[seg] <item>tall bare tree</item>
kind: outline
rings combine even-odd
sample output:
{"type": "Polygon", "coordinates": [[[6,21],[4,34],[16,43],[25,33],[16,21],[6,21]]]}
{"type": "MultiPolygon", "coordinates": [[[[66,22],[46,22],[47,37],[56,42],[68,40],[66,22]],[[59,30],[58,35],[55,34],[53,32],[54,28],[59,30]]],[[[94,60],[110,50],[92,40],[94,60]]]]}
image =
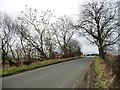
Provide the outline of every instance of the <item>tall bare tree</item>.
{"type": "Polygon", "coordinates": [[[47,57],[46,53],[45,52],[45,47],[44,43],[45,44],[44,40],[46,36],[46,32],[49,28],[49,26],[50,20],[52,16],[52,12],[49,10],[42,12],[39,16],[39,14],[36,9],[28,8],[26,8],[26,12],[22,12],[21,16],[19,18],[20,23],[21,21],[21,25],[19,25],[20,27],[18,30],[23,38],[30,42],[32,46],[36,48],[40,53],[41,55],[41,59],[46,59],[47,57]]]}
{"type": "Polygon", "coordinates": [[[55,34],[56,40],[57,42],[64,52],[64,57],[66,57],[67,52],[67,48],[68,44],[72,38],[74,34],[75,31],[74,30],[72,26],[73,25],[73,21],[68,17],[67,16],[63,16],[59,18],[58,19],[55,24],[54,27],[55,34]]]}
{"type": "Polygon", "coordinates": [[[57,45],[56,46],[56,42],[53,31],[51,30],[52,31],[47,30],[49,31],[45,34],[48,36],[45,37],[45,41],[46,53],[48,53],[48,57],[51,58],[52,58],[52,57],[57,45]]]}
{"type": "Polygon", "coordinates": [[[5,62],[9,62],[10,65],[13,65],[14,63],[12,60],[13,57],[14,59],[15,61],[15,54],[13,50],[13,45],[15,41],[14,38],[15,40],[14,36],[14,32],[12,31],[14,31],[14,27],[13,20],[12,21],[11,17],[7,16],[9,15],[3,14],[1,12],[0,19],[0,38],[1,42],[0,40],[2,53],[3,68],[5,64],[5,62]],[[12,58],[10,58],[11,55],[12,58]]]}
{"type": "Polygon", "coordinates": [[[76,25],[77,28],[78,26],[81,30],[82,31],[82,35],[83,35],[93,44],[97,45],[99,50],[99,55],[104,59],[105,59],[106,51],[107,47],[108,47],[114,44],[118,41],[118,27],[117,23],[118,25],[118,20],[116,16],[117,15],[117,11],[116,4],[108,2],[102,1],[104,2],[91,2],[84,5],[83,6],[80,18],[79,25],[76,25]]]}

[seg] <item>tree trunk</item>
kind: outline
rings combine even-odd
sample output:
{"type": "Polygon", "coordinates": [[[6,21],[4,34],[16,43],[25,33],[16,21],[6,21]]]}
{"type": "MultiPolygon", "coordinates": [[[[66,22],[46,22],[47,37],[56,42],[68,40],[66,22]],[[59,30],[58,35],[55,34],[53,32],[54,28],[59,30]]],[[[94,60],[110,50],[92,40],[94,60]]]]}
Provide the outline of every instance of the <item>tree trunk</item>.
{"type": "Polygon", "coordinates": [[[21,39],[21,44],[24,54],[24,58],[26,56],[26,52],[23,44],[23,39],[21,37],[20,41],[21,39]]]}
{"type": "Polygon", "coordinates": [[[42,58],[43,60],[48,58],[47,57],[45,53],[44,52],[43,48],[41,46],[41,49],[37,47],[34,47],[40,52],[41,56],[41,60],[42,58]]]}
{"type": "Polygon", "coordinates": [[[16,50],[17,57],[17,61],[16,66],[18,67],[20,64],[20,60],[18,50],[16,50]]]}
{"type": "Polygon", "coordinates": [[[68,57],[66,45],[63,50],[64,55],[63,58],[67,58],[68,57]]]}
{"type": "Polygon", "coordinates": [[[106,60],[106,53],[102,47],[100,48],[99,49],[99,55],[102,59],[106,60]]]}
{"type": "Polygon", "coordinates": [[[29,66],[32,62],[31,61],[31,53],[30,55],[31,51],[32,50],[28,50],[28,64],[29,66]]]}
{"type": "Polygon", "coordinates": [[[12,55],[15,61],[15,55],[13,51],[12,46],[11,46],[8,44],[10,48],[12,55]]]}
{"type": "Polygon", "coordinates": [[[3,51],[2,54],[2,63],[4,69],[5,63],[5,55],[3,51]]]}

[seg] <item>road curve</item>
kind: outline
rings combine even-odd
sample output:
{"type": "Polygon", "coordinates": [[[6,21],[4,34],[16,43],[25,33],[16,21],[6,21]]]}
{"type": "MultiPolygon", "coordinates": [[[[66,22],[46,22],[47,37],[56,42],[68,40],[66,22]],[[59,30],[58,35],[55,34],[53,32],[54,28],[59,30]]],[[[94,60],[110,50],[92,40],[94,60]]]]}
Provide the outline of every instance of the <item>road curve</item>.
{"type": "Polygon", "coordinates": [[[85,70],[85,69],[87,66],[92,60],[92,58],[84,58],[80,59],[77,59],[70,61],[65,62],[53,65],[41,68],[34,70],[29,71],[22,73],[6,77],[2,78],[2,82],[3,86],[2,88],[73,88],[74,85],[77,80],[81,78],[82,74],[85,70]]]}

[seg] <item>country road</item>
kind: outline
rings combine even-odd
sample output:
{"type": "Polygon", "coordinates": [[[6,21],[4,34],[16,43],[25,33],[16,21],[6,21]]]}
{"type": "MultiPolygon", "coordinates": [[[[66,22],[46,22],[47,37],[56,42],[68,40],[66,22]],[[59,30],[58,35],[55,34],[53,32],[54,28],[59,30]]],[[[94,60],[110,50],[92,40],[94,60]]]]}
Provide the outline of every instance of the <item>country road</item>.
{"type": "Polygon", "coordinates": [[[29,71],[22,73],[6,77],[2,78],[3,82],[2,85],[3,87],[1,88],[73,88],[73,87],[77,80],[78,80],[82,77],[83,73],[85,70],[85,69],[92,60],[92,58],[83,58],[81,59],[77,59],[70,61],[65,62],[53,65],[41,68],[34,70],[29,71]]]}

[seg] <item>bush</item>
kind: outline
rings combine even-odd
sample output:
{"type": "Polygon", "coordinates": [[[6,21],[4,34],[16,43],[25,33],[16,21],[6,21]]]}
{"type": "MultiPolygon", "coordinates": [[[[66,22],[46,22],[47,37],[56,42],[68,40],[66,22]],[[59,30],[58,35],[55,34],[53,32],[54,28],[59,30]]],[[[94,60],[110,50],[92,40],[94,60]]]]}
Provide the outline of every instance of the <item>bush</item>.
{"type": "Polygon", "coordinates": [[[113,63],[113,70],[119,79],[120,79],[120,59],[119,58],[115,58],[114,62],[113,63]]]}
{"type": "Polygon", "coordinates": [[[120,56],[114,55],[108,55],[107,57],[107,61],[106,59],[108,67],[112,69],[115,75],[116,74],[120,79],[120,57],[119,59],[120,56]]]}

